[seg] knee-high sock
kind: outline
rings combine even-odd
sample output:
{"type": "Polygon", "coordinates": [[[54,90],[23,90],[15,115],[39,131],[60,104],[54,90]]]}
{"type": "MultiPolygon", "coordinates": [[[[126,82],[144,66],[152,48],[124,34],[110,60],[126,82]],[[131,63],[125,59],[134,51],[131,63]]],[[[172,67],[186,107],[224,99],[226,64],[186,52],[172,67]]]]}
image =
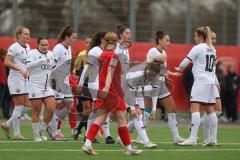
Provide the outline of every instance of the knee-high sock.
{"type": "Polygon", "coordinates": [[[199,112],[195,112],[193,113],[192,114],[191,126],[191,130],[190,139],[191,139],[195,141],[196,141],[197,136],[199,127],[200,125],[200,113],[199,112]]]}
{"type": "Polygon", "coordinates": [[[87,126],[87,133],[89,128],[91,126],[94,121],[96,117],[96,114],[93,112],[91,112],[88,119],[87,126]]]}
{"type": "Polygon", "coordinates": [[[202,121],[204,132],[204,140],[205,142],[209,142],[210,138],[210,130],[209,119],[207,115],[208,114],[204,114],[203,118],[202,116],[202,121]]]}
{"type": "Polygon", "coordinates": [[[144,111],[144,115],[143,122],[144,126],[147,127],[148,120],[150,119],[151,115],[149,112],[144,111]]]}
{"type": "Polygon", "coordinates": [[[69,120],[69,124],[71,129],[75,128],[77,124],[77,112],[76,107],[74,104],[71,108],[71,110],[69,114],[68,113],[69,120]]]}
{"type": "Polygon", "coordinates": [[[176,113],[168,113],[168,125],[172,133],[174,142],[178,140],[177,139],[180,137],[179,135],[177,123],[176,117],[176,113]]]}
{"type": "Polygon", "coordinates": [[[130,132],[132,132],[135,128],[133,120],[132,120],[130,121],[129,121],[127,126],[130,132]]]}
{"type": "Polygon", "coordinates": [[[210,142],[217,143],[217,134],[218,120],[216,115],[214,111],[213,113],[207,115],[209,120],[210,134],[211,132],[210,138],[210,142]]]}
{"type": "Polygon", "coordinates": [[[20,120],[22,111],[24,107],[25,106],[19,105],[17,107],[16,105],[13,111],[12,118],[13,128],[14,136],[19,135],[20,133],[20,120]]]}
{"type": "Polygon", "coordinates": [[[87,134],[86,139],[90,140],[92,143],[94,140],[95,139],[100,127],[98,124],[92,123],[92,125],[91,125],[87,134]]]}
{"type": "Polygon", "coordinates": [[[134,121],[133,119],[136,130],[137,131],[139,136],[144,143],[145,144],[149,143],[149,139],[146,132],[142,119],[143,119],[142,115],[141,114],[139,115],[135,118],[134,117],[134,121]]]}
{"type": "Polygon", "coordinates": [[[127,147],[128,146],[131,144],[131,139],[129,131],[127,127],[125,125],[124,127],[120,127],[118,128],[118,132],[122,142],[124,145],[125,146],[127,147]]]}
{"type": "Polygon", "coordinates": [[[32,123],[32,127],[33,131],[35,137],[40,137],[39,133],[40,131],[40,123],[32,123]]]}
{"type": "Polygon", "coordinates": [[[54,113],[52,119],[50,122],[51,129],[52,131],[52,135],[53,135],[57,133],[58,119],[58,118],[55,112],[54,113]]]}
{"type": "Polygon", "coordinates": [[[102,127],[104,131],[105,138],[109,137],[110,136],[111,136],[110,132],[109,123],[109,115],[106,120],[102,126],[102,127]]]}

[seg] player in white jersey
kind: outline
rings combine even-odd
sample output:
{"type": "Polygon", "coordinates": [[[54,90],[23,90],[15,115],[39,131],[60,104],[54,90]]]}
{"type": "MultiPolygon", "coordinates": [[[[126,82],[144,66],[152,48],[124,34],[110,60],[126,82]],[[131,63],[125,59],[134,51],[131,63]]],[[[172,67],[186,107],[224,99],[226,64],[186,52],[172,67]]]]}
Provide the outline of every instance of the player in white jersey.
{"type": "Polygon", "coordinates": [[[200,108],[203,104],[209,121],[209,127],[211,131],[211,135],[209,143],[216,145],[217,122],[218,123],[216,114],[215,114],[213,105],[216,103],[216,93],[215,91],[217,83],[217,79],[215,73],[215,65],[217,57],[216,56],[216,51],[212,44],[211,35],[211,31],[209,27],[200,27],[195,30],[195,40],[197,45],[193,47],[187,56],[180,64],[178,68],[174,68],[178,71],[183,71],[189,63],[193,62],[193,66],[192,70],[194,78],[194,83],[191,91],[191,95],[190,99],[191,103],[190,109],[191,108],[192,116],[191,123],[191,133],[189,138],[183,142],[178,145],[196,145],[197,143],[196,139],[200,123],[200,108]]]}
{"type": "MultiPolygon", "coordinates": [[[[92,97],[93,101],[97,100],[96,99],[99,86],[99,58],[101,55],[103,51],[104,46],[103,41],[106,32],[99,32],[94,35],[90,44],[89,51],[87,51],[87,61],[84,66],[79,82],[78,94],[79,93],[81,93],[83,88],[84,80],[85,82],[86,77],[89,77],[88,82],[88,88],[92,97]]],[[[107,118],[105,123],[104,123],[102,127],[104,131],[104,135],[106,140],[106,144],[116,143],[115,142],[115,141],[111,136],[109,129],[109,118],[107,118]]],[[[95,107],[93,102],[92,110],[88,119],[87,127],[89,130],[89,128],[96,118],[95,107]]]]}
{"type": "MultiPolygon", "coordinates": [[[[116,47],[115,52],[118,56],[121,63],[122,70],[121,81],[122,88],[127,91],[127,84],[126,75],[129,69],[130,65],[130,60],[129,51],[128,49],[131,45],[131,31],[129,27],[127,26],[122,25],[118,25],[117,28],[118,39],[119,39],[116,47]]],[[[128,128],[130,132],[131,131],[135,128],[139,136],[143,139],[144,143],[144,147],[149,148],[155,148],[157,145],[151,142],[148,137],[145,128],[143,120],[143,113],[144,107],[142,108],[135,107],[136,101],[135,102],[135,97],[130,95],[128,95],[132,93],[126,92],[125,91],[125,96],[124,98],[129,111],[131,115],[132,119],[128,124],[128,128]]],[[[121,144],[120,137],[118,137],[116,142],[121,144]]]]}
{"type": "Polygon", "coordinates": [[[24,28],[17,28],[16,31],[16,38],[17,42],[16,42],[9,47],[7,55],[4,64],[11,69],[8,78],[8,85],[11,96],[12,95],[15,107],[12,114],[11,118],[6,122],[2,122],[2,128],[4,129],[5,135],[9,138],[10,138],[9,133],[9,127],[12,121],[13,125],[14,139],[21,140],[25,140],[26,138],[21,135],[20,130],[20,117],[24,115],[26,112],[30,110],[30,107],[28,97],[27,83],[28,73],[26,65],[26,60],[30,50],[30,48],[28,44],[30,37],[30,30],[27,28],[22,27],[24,28]]]}
{"type": "Polygon", "coordinates": [[[76,34],[73,30],[72,27],[67,25],[60,32],[58,41],[57,45],[53,48],[53,52],[55,60],[56,66],[52,73],[52,77],[55,81],[56,87],[55,85],[56,95],[61,95],[61,97],[56,97],[57,103],[56,110],[51,123],[51,129],[53,139],[58,140],[63,140],[64,138],[63,134],[57,131],[57,124],[56,126],[57,119],[62,120],[67,116],[73,103],[73,97],[70,85],[67,82],[68,75],[70,74],[72,58],[72,52],[71,47],[72,43],[76,40],[76,34]]]}
{"type": "MultiPolygon", "coordinates": [[[[164,77],[166,76],[162,76],[158,79],[163,82],[159,89],[160,93],[156,96],[152,96],[152,109],[153,107],[152,114],[152,118],[155,119],[156,117],[156,111],[157,99],[159,99],[161,104],[165,109],[168,115],[168,124],[173,136],[173,142],[176,144],[183,141],[178,132],[177,122],[176,117],[176,109],[174,101],[167,86],[167,79],[164,77]]],[[[170,36],[163,31],[157,31],[156,34],[156,38],[155,40],[156,46],[152,48],[148,51],[146,60],[147,62],[151,62],[154,60],[163,59],[165,62],[166,67],[167,65],[167,55],[166,50],[168,46],[170,43],[170,36]]],[[[167,75],[174,76],[179,76],[180,74],[167,71],[167,75]]]]}
{"type": "Polygon", "coordinates": [[[53,53],[50,51],[48,51],[48,41],[46,38],[42,37],[37,39],[37,45],[38,43],[37,49],[31,50],[29,55],[27,59],[27,66],[29,73],[29,98],[32,108],[32,127],[34,135],[34,141],[39,142],[45,140],[46,142],[47,138],[44,132],[45,132],[49,122],[51,121],[55,108],[56,104],[55,97],[49,81],[52,70],[55,66],[53,53]],[[45,107],[45,112],[43,120],[40,125],[40,116],[42,105],[42,103],[45,107]]]}
{"type": "MultiPolygon", "coordinates": [[[[210,139],[212,133],[211,133],[209,125],[209,121],[208,117],[205,112],[204,115],[201,120],[203,124],[204,132],[204,139],[203,146],[208,146],[213,144],[208,142],[211,140],[210,139]]],[[[216,103],[214,106],[214,108],[217,118],[219,118],[221,116],[222,112],[222,107],[220,95],[220,84],[219,86],[218,81],[216,81],[217,83],[215,87],[216,103]]],[[[211,37],[213,46],[214,45],[216,44],[216,33],[213,31],[211,31],[211,37]]],[[[217,143],[217,136],[216,138],[215,143],[216,145],[217,143]]]]}

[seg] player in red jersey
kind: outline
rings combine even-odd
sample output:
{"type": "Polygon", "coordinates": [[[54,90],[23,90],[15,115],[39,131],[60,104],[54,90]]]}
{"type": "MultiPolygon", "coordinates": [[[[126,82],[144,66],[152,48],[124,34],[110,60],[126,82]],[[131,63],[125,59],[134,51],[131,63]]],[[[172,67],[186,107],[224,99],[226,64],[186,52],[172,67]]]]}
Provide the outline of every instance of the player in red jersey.
{"type": "Polygon", "coordinates": [[[138,155],[143,151],[139,150],[132,149],[130,135],[127,127],[126,116],[126,106],[124,100],[124,94],[121,87],[121,64],[117,56],[114,51],[116,47],[117,41],[117,36],[114,32],[109,32],[105,35],[104,40],[105,46],[104,51],[101,55],[99,59],[100,71],[99,75],[101,75],[99,78],[99,86],[98,95],[95,103],[97,111],[97,116],[93,124],[91,125],[87,134],[86,140],[82,150],[88,154],[93,155],[98,154],[92,149],[92,144],[99,130],[100,126],[104,123],[110,112],[112,112],[116,119],[118,126],[118,132],[121,139],[123,143],[126,148],[126,155],[138,155]]]}

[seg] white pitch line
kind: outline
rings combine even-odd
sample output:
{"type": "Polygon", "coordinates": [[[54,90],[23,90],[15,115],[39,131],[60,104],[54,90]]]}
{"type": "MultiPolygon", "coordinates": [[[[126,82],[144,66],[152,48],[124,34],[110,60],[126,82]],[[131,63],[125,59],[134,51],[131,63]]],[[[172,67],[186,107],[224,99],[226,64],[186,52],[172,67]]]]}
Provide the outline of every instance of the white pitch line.
{"type": "MultiPolygon", "coordinates": [[[[0,145],[2,143],[37,143],[41,144],[48,143],[78,143],[83,141],[46,141],[42,142],[26,141],[0,141],[0,145]]],[[[220,143],[218,144],[225,145],[240,145],[240,143],[235,143],[229,142],[229,143],[227,142],[225,143],[220,143]]],[[[158,141],[154,141],[154,143],[161,144],[173,144],[173,142],[166,142],[158,141]]],[[[134,144],[135,144],[135,142],[131,142],[134,144]]],[[[106,144],[104,143],[99,143],[102,144],[106,144]]],[[[198,143],[199,145],[202,143],[198,143]]]]}
{"type": "MultiPolygon", "coordinates": [[[[145,150],[142,151],[146,152],[200,152],[217,151],[240,151],[240,149],[228,148],[230,149],[163,149],[145,150]]],[[[0,152],[78,152],[82,151],[80,149],[76,150],[72,149],[0,149],[0,152]]],[[[119,150],[121,149],[115,150],[111,150],[107,149],[105,150],[94,150],[97,152],[123,152],[126,150],[119,150]]]]}

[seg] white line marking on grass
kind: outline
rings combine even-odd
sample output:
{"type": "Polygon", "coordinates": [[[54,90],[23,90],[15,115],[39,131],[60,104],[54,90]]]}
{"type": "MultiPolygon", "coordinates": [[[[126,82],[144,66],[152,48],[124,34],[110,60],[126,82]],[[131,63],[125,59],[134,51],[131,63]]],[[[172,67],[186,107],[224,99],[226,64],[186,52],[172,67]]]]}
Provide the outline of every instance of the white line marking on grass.
{"type": "MultiPolygon", "coordinates": [[[[0,141],[0,145],[2,143],[37,143],[41,144],[46,143],[75,143],[84,142],[82,141],[46,141],[42,142],[38,143],[40,142],[28,141],[0,141]]],[[[235,143],[229,142],[229,143],[227,142],[225,143],[220,143],[218,144],[225,145],[240,145],[240,143],[235,143]]],[[[154,141],[154,143],[161,144],[173,144],[173,142],[166,142],[158,141],[154,141]]],[[[200,145],[203,143],[197,143],[200,145]]],[[[104,143],[99,143],[102,144],[106,144],[104,143]]],[[[135,144],[135,142],[132,143],[135,144]]]]}
{"type": "MultiPolygon", "coordinates": [[[[240,151],[240,149],[228,148],[230,149],[196,149],[192,148],[194,149],[161,149],[145,150],[142,151],[146,152],[200,152],[217,151],[240,151]]],[[[67,149],[0,149],[0,152],[81,152],[81,150],[67,149]]],[[[97,152],[124,152],[125,150],[118,149],[116,150],[107,149],[105,150],[94,150],[97,152]]]]}

